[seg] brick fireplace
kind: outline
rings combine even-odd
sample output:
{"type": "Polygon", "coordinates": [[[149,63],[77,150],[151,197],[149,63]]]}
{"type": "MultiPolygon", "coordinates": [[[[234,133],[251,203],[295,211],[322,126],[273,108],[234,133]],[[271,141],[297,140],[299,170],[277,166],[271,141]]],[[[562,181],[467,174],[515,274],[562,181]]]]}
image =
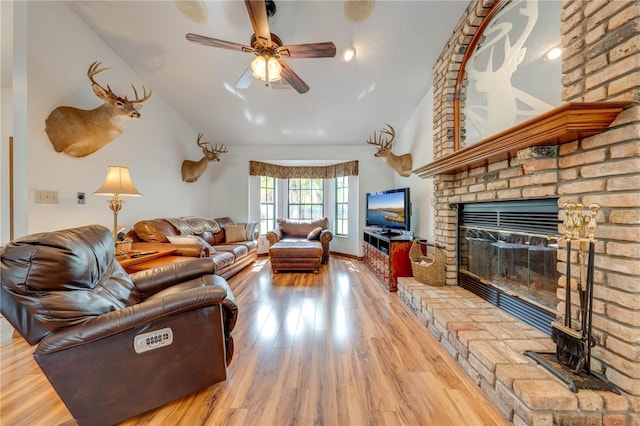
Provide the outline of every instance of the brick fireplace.
{"type": "MultiPolygon", "coordinates": [[[[604,423],[640,425],[640,116],[640,2],[629,0],[604,1],[600,0],[581,1],[561,0],[562,66],[562,102],[621,102],[626,104],[608,127],[587,137],[577,134],[574,139],[548,143],[546,147],[532,146],[471,162],[467,166],[431,173],[415,172],[422,177],[433,178],[435,203],[434,239],[447,248],[447,286],[459,286],[457,208],[463,204],[529,199],[557,199],[558,222],[565,220],[563,206],[567,203],[600,204],[595,261],[593,323],[596,345],[592,351],[592,370],[601,373],[621,390],[628,403],[628,415],[614,421],[603,415],[604,423]]],[[[471,2],[433,69],[434,101],[434,163],[449,157],[456,152],[456,133],[465,128],[463,120],[458,130],[454,124],[456,81],[468,44],[495,1],[491,0],[476,0],[471,2]]],[[[559,320],[565,311],[562,295],[567,282],[575,288],[577,277],[565,277],[566,262],[577,263],[575,253],[567,260],[565,246],[559,241],[557,254],[558,302],[554,314],[559,320]]],[[[562,225],[556,232],[562,233],[562,225]]]]}

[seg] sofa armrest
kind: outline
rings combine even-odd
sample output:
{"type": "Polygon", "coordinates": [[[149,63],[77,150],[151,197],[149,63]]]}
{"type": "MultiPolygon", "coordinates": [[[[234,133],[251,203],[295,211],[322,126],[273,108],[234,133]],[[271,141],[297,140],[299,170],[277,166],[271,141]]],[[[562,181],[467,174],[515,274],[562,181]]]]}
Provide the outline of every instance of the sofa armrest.
{"type": "Polygon", "coordinates": [[[274,230],[267,232],[266,237],[267,241],[268,240],[270,245],[272,245],[276,243],[281,240],[283,236],[281,231],[279,230],[274,230]]]}
{"type": "Polygon", "coordinates": [[[156,293],[179,283],[200,277],[206,274],[215,274],[216,268],[212,258],[198,258],[188,262],[183,262],[173,263],[158,267],[136,272],[130,275],[131,280],[141,294],[142,299],[145,299],[156,293]]]}
{"type": "Polygon", "coordinates": [[[323,251],[322,263],[324,264],[328,263],[329,259],[330,249],[330,242],[333,238],[333,233],[329,229],[325,229],[320,233],[319,239],[322,245],[323,251]]]}
{"type": "Polygon", "coordinates": [[[331,230],[325,229],[324,228],[320,234],[319,240],[323,243],[323,246],[326,242],[328,244],[333,238],[333,234],[331,230]]]}
{"type": "Polygon", "coordinates": [[[159,319],[166,318],[185,312],[198,309],[204,307],[223,303],[227,295],[226,289],[222,286],[215,285],[190,289],[179,293],[170,294],[164,297],[150,300],[116,311],[101,315],[76,326],[70,327],[51,334],[42,339],[36,350],[35,354],[40,355],[55,353],[66,349],[83,345],[112,336],[130,329],[148,324],[159,319]]]}

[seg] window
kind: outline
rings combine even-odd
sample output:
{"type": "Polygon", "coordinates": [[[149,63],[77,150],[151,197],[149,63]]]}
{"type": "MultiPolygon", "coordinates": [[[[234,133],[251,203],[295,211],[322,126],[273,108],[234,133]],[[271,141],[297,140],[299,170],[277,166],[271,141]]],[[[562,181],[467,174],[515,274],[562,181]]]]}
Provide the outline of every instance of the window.
{"type": "Polygon", "coordinates": [[[290,219],[309,220],[320,219],[324,217],[324,194],[323,179],[296,179],[288,179],[288,216],[290,219]]]}
{"type": "Polygon", "coordinates": [[[276,195],[275,183],[276,179],[272,177],[262,176],[260,178],[260,234],[264,235],[269,231],[275,229],[276,195]]]}
{"type": "Polygon", "coordinates": [[[335,180],[336,205],[335,222],[335,231],[336,235],[347,236],[348,234],[348,177],[337,177],[335,180]]]}

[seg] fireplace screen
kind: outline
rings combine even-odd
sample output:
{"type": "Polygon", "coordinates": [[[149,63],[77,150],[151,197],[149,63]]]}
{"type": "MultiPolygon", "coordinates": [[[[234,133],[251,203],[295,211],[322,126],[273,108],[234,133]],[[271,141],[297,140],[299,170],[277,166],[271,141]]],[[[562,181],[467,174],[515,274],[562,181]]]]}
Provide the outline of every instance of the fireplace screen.
{"type": "Polygon", "coordinates": [[[487,282],[509,294],[521,298],[550,310],[555,310],[557,303],[556,292],[559,275],[557,268],[557,240],[553,238],[549,239],[545,236],[526,233],[494,231],[477,228],[462,226],[461,231],[462,236],[460,256],[460,269],[474,275],[482,281],[487,282]]]}
{"type": "Polygon", "coordinates": [[[558,300],[556,296],[559,276],[557,261],[558,242],[556,238],[559,225],[557,199],[537,199],[531,200],[476,203],[459,205],[458,252],[458,282],[463,287],[547,334],[551,334],[551,324],[555,317],[558,300]]]}

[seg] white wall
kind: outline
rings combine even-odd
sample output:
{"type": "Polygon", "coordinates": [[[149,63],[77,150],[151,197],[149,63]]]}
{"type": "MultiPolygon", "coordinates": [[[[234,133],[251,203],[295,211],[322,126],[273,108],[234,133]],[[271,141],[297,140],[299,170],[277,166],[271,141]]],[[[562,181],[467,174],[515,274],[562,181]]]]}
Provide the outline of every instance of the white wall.
{"type": "MultiPolygon", "coordinates": [[[[411,152],[413,161],[413,170],[432,162],[433,160],[433,92],[431,88],[419,104],[403,129],[398,134],[394,142],[393,152],[398,155],[411,152]]],[[[395,174],[395,187],[410,187],[412,206],[411,228],[416,236],[434,242],[434,235],[433,228],[434,224],[433,189],[433,179],[424,179],[412,174],[407,179],[395,174]]]]}
{"type": "MultiPolygon", "coordinates": [[[[161,93],[155,92],[143,105],[140,119],[128,121],[122,135],[95,153],[83,158],[77,158],[55,152],[44,130],[46,117],[57,106],[68,105],[86,109],[96,108],[102,103],[94,94],[86,74],[89,65],[96,60],[111,68],[94,78],[104,86],[108,84],[116,94],[133,96],[131,82],[140,90],[145,82],[68,8],[71,2],[29,2],[27,6],[28,16],[27,34],[28,46],[15,53],[15,58],[26,55],[28,90],[26,97],[26,130],[14,127],[16,133],[27,132],[24,139],[16,140],[17,144],[27,145],[28,161],[21,157],[16,167],[27,184],[21,195],[27,200],[17,208],[16,214],[28,216],[27,228],[16,229],[16,235],[97,223],[111,228],[113,215],[106,204],[108,197],[91,195],[105,180],[107,165],[121,165],[130,167],[133,182],[144,197],[126,197],[124,206],[119,215],[119,225],[130,226],[138,220],[154,217],[209,214],[210,193],[206,180],[192,184],[183,183],[180,174],[181,161],[185,158],[199,158],[202,152],[194,145],[196,131],[164,101],[161,93]],[[34,196],[35,190],[50,190],[59,192],[59,204],[36,204],[34,196]],[[86,204],[80,206],[76,201],[77,192],[86,192],[86,204]]],[[[25,94],[14,89],[14,102],[22,103],[25,94]]],[[[16,68],[14,79],[25,79],[24,70],[16,68]]],[[[14,116],[14,125],[21,119],[14,116]]]]}

